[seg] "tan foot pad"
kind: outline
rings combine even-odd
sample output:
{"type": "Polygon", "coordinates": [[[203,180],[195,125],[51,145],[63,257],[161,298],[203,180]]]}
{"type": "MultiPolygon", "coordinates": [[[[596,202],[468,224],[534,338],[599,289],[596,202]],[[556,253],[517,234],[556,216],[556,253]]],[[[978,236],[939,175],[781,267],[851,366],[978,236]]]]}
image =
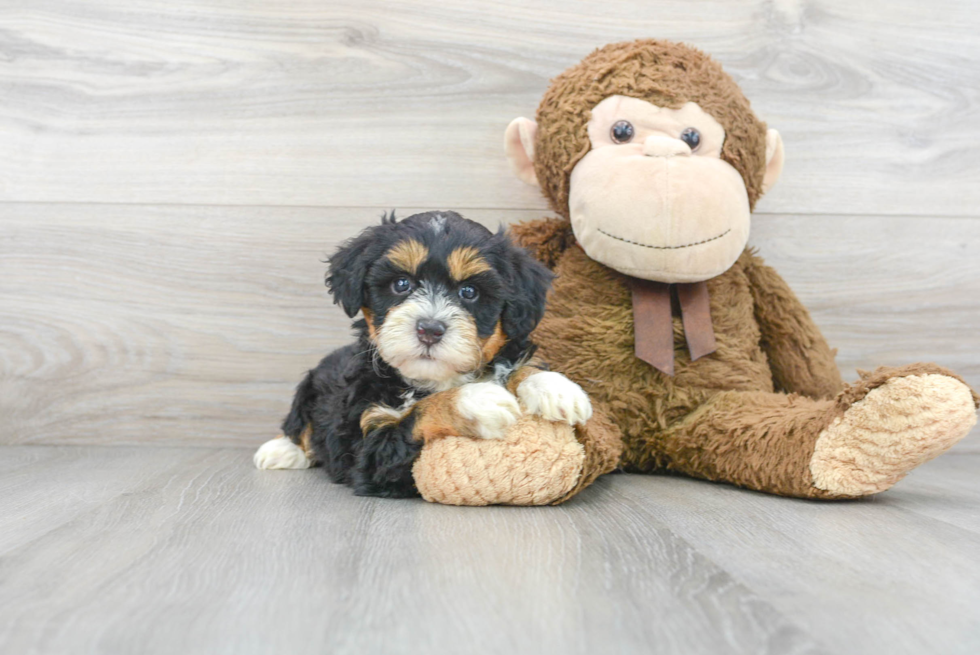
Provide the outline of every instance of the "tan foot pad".
{"type": "Polygon", "coordinates": [[[966,435],[977,421],[976,411],[970,388],[957,380],[938,373],[894,378],[872,391],[853,405],[819,435],[809,469],[816,487],[840,496],[860,496],[881,492],[893,485],[915,467],[941,454],[966,435]]]}

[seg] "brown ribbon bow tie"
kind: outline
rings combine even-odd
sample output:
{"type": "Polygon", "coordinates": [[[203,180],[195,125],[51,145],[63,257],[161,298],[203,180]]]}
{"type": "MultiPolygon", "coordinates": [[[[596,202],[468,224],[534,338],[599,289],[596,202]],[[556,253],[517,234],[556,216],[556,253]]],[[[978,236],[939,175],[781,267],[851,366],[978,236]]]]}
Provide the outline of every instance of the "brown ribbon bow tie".
{"type": "Polygon", "coordinates": [[[716,345],[710,312],[709,297],[706,282],[669,284],[631,278],[636,356],[671,377],[674,372],[674,348],[671,294],[671,286],[676,290],[687,344],[692,362],[715,351],[716,345]]]}

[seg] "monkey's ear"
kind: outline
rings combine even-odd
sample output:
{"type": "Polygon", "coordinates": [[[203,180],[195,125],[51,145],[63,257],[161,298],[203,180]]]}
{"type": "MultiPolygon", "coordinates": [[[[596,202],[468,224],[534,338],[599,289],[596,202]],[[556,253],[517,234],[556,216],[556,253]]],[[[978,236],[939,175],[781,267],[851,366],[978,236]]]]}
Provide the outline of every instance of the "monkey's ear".
{"type": "Polygon", "coordinates": [[[532,120],[522,117],[513,120],[506,129],[504,139],[504,146],[506,154],[513,170],[519,179],[534,186],[539,186],[533,164],[534,146],[537,129],[537,124],[532,120]]]}
{"type": "Polygon", "coordinates": [[[774,129],[768,129],[766,137],[766,166],[762,184],[762,192],[765,193],[776,183],[782,171],[784,160],[784,151],[782,139],[778,132],[774,129]]]}

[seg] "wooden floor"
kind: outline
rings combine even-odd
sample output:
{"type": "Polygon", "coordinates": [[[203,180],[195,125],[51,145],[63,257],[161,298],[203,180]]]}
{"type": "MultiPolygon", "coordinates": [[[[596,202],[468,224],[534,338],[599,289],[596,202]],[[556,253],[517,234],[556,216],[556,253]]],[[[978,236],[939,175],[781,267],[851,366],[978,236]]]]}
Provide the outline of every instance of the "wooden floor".
{"type": "Polygon", "coordinates": [[[980,653],[980,524],[977,476],[980,454],[955,454],[927,464],[893,490],[867,501],[822,503],[788,500],[677,477],[608,475],[574,501],[556,508],[459,508],[409,501],[363,499],[325,481],[321,471],[265,472],[254,470],[245,449],[46,446],[5,446],[0,455],[0,653],[230,653],[490,653],[592,655],[599,653],[964,653],[980,653]]]}
{"type": "Polygon", "coordinates": [[[711,52],[742,86],[760,116],[783,134],[787,159],[781,180],[756,208],[750,243],[788,279],[834,347],[845,378],[879,365],[936,360],[980,388],[980,10],[966,0],[622,0],[420,0],[398,3],[375,0],[17,0],[0,3],[0,655],[58,654],[371,653],[980,653],[980,430],[885,494],[863,502],[822,504],[774,498],[680,478],[609,476],[563,507],[466,509],[355,498],[314,471],[263,474],[250,467],[251,450],[274,433],[301,373],[349,338],[349,322],[323,289],[323,256],[388,210],[454,209],[491,227],[549,214],[540,192],[515,180],[502,154],[502,131],[514,116],[532,116],[549,80],[601,44],[640,37],[680,39],[711,52]]]}

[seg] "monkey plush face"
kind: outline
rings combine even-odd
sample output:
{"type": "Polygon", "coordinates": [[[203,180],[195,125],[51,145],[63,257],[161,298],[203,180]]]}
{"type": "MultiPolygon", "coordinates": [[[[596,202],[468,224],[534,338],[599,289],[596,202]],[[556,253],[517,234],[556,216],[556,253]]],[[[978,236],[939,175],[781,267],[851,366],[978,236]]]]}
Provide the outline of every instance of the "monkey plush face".
{"type": "Polygon", "coordinates": [[[605,99],[593,108],[587,126],[591,148],[575,166],[570,177],[569,212],[576,240],[591,258],[631,276],[665,282],[690,282],[708,279],[726,271],[744,250],[749,234],[750,210],[745,186],[737,170],[719,157],[726,133],[720,123],[691,101],[676,109],[662,108],[640,99],[616,95],[605,99]]]}
{"type": "Polygon", "coordinates": [[[757,120],[735,84],[711,58],[685,45],[650,40],[606,46],[557,78],[540,105],[537,123],[521,117],[512,122],[505,137],[505,149],[518,176],[530,183],[540,184],[557,212],[570,219],[575,238],[590,257],[626,275],[666,283],[703,281],[727,271],[744,250],[749,234],[751,208],[757,198],[777,180],[782,164],[782,146],[778,133],[757,120]]]}

